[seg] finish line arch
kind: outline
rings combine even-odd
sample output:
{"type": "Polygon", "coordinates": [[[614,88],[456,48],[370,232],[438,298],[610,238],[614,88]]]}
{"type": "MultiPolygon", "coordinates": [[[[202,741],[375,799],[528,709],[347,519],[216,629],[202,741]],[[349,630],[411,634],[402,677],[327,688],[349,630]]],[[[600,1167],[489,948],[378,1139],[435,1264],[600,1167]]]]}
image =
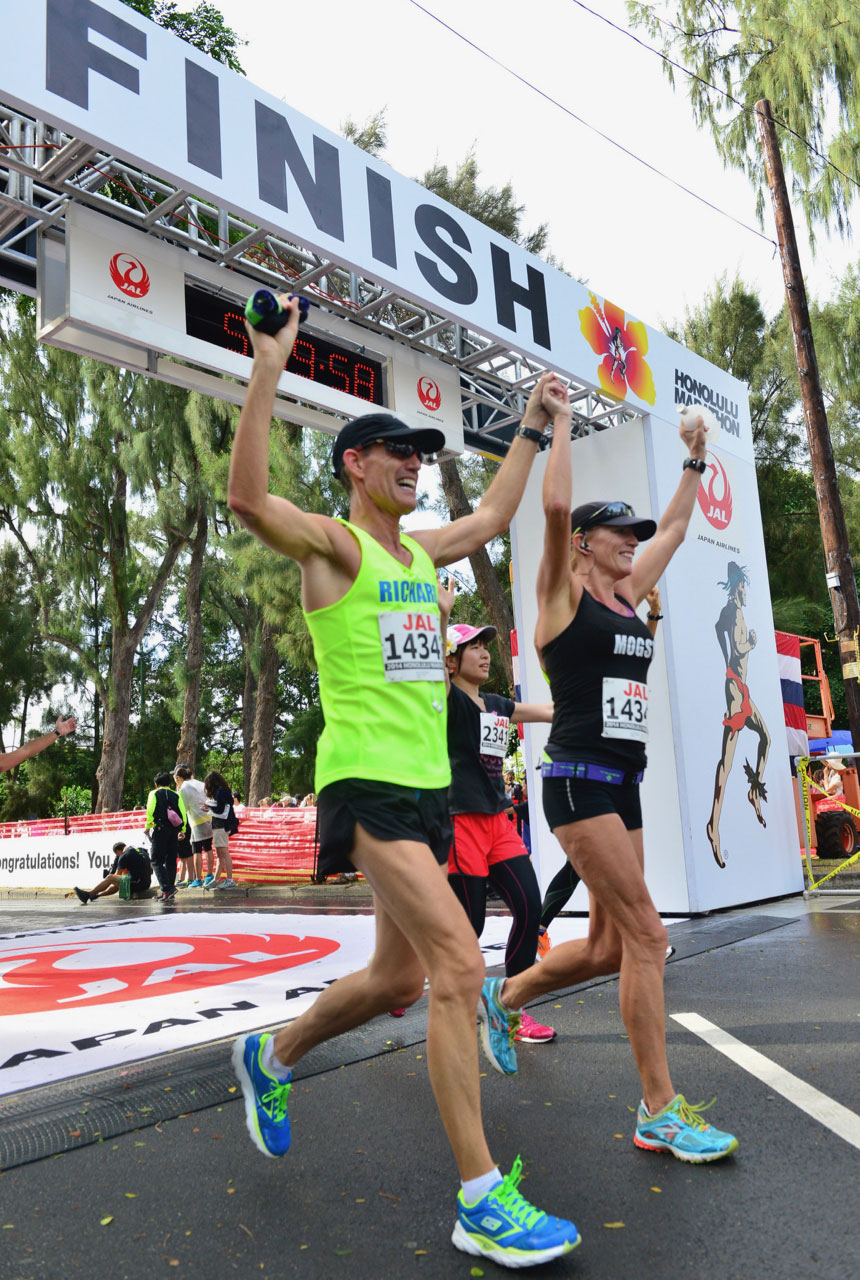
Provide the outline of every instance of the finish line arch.
{"type": "MultiPolygon", "coordinates": [[[[571,383],[575,412],[574,466],[577,501],[620,487],[642,511],[662,512],[678,481],[677,404],[708,403],[723,426],[719,446],[708,459],[707,495],[662,585],[668,621],[655,672],[655,727],[644,799],[649,818],[646,874],[659,910],[691,912],[793,892],[802,888],[746,391],[740,382],[228,69],[115,0],[32,0],[7,11],[0,60],[0,282],[37,293],[41,339],[238,402],[251,367],[232,318],[244,297],[260,283],[288,287],[316,301],[300,368],[282,374],[276,412],[296,422],[332,433],[369,402],[384,404],[413,425],[437,422],[454,454],[465,447],[500,456],[519,418],[525,395],[544,368],[556,370],[571,383]],[[733,855],[719,868],[704,835],[722,731],[725,673],[713,634],[729,559],[749,571],[749,620],[759,639],[750,670],[757,705],[771,728],[767,827],[761,827],[747,802],[740,760],[723,811],[723,840],[733,855]]],[[[542,526],[538,487],[545,458],[536,465],[513,535],[516,611],[523,655],[523,697],[540,698],[532,646],[535,571],[542,526]]],[[[537,812],[536,856],[544,882],[560,857],[537,812]]],[[[526,754],[534,765],[541,733],[530,727],[526,754]]]]}

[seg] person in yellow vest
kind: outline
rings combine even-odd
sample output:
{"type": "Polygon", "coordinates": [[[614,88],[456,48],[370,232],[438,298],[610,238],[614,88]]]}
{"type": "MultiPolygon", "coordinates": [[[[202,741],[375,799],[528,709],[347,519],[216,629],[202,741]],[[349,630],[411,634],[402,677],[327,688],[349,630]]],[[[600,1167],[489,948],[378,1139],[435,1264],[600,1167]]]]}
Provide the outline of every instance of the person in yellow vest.
{"type": "Polygon", "coordinates": [[[369,966],[328,986],[309,1010],[275,1034],[244,1035],[234,1046],[233,1061],[244,1095],[248,1133],[265,1156],[283,1156],[291,1144],[287,1102],[293,1068],[309,1049],[380,1014],[415,1003],[430,978],[427,1051],[430,1080],[462,1180],[452,1241],[462,1251],[522,1267],[567,1253],[580,1241],[576,1226],[535,1209],[518,1193],[521,1160],[504,1179],[489,1152],[481,1121],[475,1016],[486,971],[477,939],[444,874],[452,836],[446,795],[451,776],[446,742],[445,623],[437,590],[436,569],[465,557],[508,528],[548,421],[540,396],[556,376],[542,375],[505,460],[475,512],[438,528],[402,534],[399,520],[415,509],[421,462],[444,447],[444,433],[433,427],[412,429],[388,413],[373,412],[346,423],[333,443],[333,472],[350,493],[349,521],[307,512],[269,491],[269,433],[277,384],[298,332],[298,302],[281,296],[290,322],[273,337],[249,329],[255,360],[231,456],[228,501],[232,511],[262,542],[301,565],[303,608],[314,645],[325,726],[318,748],[315,779],[320,831],[319,874],[360,871],[374,889],[376,940],[369,966]]]}

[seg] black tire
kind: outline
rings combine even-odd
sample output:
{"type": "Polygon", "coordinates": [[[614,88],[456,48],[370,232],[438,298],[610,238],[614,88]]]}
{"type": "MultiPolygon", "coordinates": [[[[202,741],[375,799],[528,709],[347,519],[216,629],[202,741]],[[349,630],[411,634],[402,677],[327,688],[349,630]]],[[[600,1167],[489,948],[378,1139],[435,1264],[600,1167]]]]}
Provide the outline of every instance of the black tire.
{"type": "Polygon", "coordinates": [[[816,821],[817,850],[819,858],[842,860],[852,855],[858,849],[858,835],[851,816],[847,813],[831,811],[818,815],[816,821]]]}

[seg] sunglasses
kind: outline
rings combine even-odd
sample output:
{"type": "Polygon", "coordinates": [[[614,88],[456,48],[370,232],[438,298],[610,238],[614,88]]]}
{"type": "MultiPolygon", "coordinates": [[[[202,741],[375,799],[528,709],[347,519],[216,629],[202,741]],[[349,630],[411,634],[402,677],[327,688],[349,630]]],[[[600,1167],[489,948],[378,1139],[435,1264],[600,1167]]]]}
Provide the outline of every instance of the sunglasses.
{"type": "Polygon", "coordinates": [[[600,523],[604,523],[609,519],[620,517],[635,517],[635,511],[629,504],[619,501],[605,504],[584,520],[582,524],[572,531],[572,535],[589,529],[600,523]]]}
{"type": "Polygon", "coordinates": [[[416,456],[421,464],[432,464],[436,462],[437,456],[436,452],[424,452],[416,448],[413,444],[406,440],[388,439],[377,439],[368,442],[364,445],[356,447],[355,451],[360,452],[374,445],[383,445],[389,454],[405,459],[416,456]]]}

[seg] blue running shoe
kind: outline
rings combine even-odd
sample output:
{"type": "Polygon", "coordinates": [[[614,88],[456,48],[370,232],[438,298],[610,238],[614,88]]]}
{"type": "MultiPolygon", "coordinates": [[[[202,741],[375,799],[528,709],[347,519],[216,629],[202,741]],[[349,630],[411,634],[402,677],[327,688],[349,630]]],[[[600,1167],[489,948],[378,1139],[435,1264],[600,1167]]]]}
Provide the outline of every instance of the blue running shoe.
{"type": "Polygon", "coordinates": [[[481,1040],[486,1057],[492,1066],[502,1074],[511,1075],[516,1073],[517,1067],[514,1039],[520,1026],[521,1014],[507,1009],[499,1000],[499,993],[504,982],[504,978],[486,978],[483,984],[478,1009],[478,1017],[481,1040]]]}
{"type": "Polygon", "coordinates": [[[676,1158],[688,1163],[701,1163],[717,1160],[733,1153],[738,1147],[738,1141],[733,1135],[720,1131],[703,1120],[701,1114],[713,1103],[690,1105],[682,1095],[677,1095],[669,1104],[653,1117],[648,1116],[643,1105],[639,1106],[634,1144],[646,1150],[671,1152],[676,1158]]]}
{"type": "Polygon", "coordinates": [[[452,1235],[452,1243],[463,1252],[488,1258],[498,1264],[510,1268],[522,1268],[551,1260],[572,1251],[581,1241],[579,1233],[574,1223],[549,1216],[526,1201],[517,1189],[522,1175],[522,1162],[518,1156],[510,1173],[486,1195],[472,1205],[466,1203],[461,1190],[458,1196],[458,1219],[452,1235]]]}
{"type": "Polygon", "coordinates": [[[232,1050],[233,1066],[242,1088],[245,1102],[246,1125],[253,1142],[264,1155],[274,1157],[284,1156],[291,1145],[290,1123],[286,1108],[287,1100],[291,1086],[291,1077],[285,1081],[273,1076],[262,1067],[260,1061],[262,1049],[272,1037],[266,1033],[248,1035],[237,1039],[232,1050]]]}

